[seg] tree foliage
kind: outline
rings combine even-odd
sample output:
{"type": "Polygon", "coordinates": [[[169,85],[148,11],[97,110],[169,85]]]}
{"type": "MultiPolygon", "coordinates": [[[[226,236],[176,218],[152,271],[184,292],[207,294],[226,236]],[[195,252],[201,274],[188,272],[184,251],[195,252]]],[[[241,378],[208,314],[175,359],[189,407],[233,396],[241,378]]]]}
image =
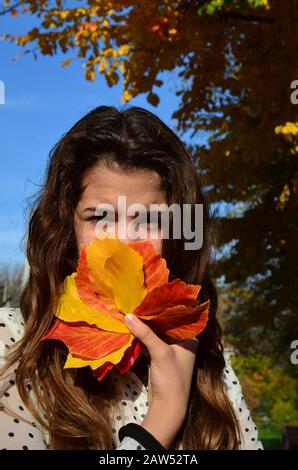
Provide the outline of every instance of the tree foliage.
{"type": "Polygon", "coordinates": [[[298,425],[298,392],[296,379],[290,376],[288,372],[281,367],[275,365],[271,359],[258,354],[251,354],[245,357],[236,355],[232,359],[232,364],[242,385],[243,391],[248,405],[252,411],[256,423],[264,428],[268,427],[272,429],[279,430],[285,425],[298,425]]]}

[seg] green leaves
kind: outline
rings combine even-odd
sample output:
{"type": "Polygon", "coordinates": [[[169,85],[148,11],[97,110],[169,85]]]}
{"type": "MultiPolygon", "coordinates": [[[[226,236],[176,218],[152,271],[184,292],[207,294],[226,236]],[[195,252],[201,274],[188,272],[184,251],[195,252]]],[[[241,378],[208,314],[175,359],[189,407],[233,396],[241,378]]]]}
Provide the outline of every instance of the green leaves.
{"type": "Polygon", "coordinates": [[[243,391],[247,401],[251,409],[257,424],[260,425],[269,421],[272,428],[281,430],[284,425],[298,425],[298,414],[297,410],[298,406],[297,378],[291,377],[289,373],[286,369],[275,363],[271,359],[260,354],[251,354],[246,356],[236,355],[232,357],[232,365],[243,387],[243,391]]]}
{"type": "Polygon", "coordinates": [[[212,15],[219,11],[221,11],[224,7],[230,11],[240,10],[240,11],[244,10],[248,7],[253,8],[261,7],[266,9],[270,9],[270,0],[211,0],[203,3],[205,4],[196,11],[201,16],[205,14],[212,15]]]}

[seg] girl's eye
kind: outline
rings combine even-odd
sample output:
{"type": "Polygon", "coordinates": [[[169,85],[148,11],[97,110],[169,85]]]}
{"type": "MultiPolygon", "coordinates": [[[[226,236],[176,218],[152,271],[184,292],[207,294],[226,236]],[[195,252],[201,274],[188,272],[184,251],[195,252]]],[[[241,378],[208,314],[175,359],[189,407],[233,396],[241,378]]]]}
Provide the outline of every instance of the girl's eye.
{"type": "Polygon", "coordinates": [[[105,212],[101,215],[96,215],[89,218],[88,217],[88,221],[97,222],[103,219],[105,219],[105,221],[114,222],[114,216],[113,218],[112,214],[107,214],[109,213],[105,212]]]}
{"type": "MultiPolygon", "coordinates": [[[[161,215],[160,213],[156,214],[150,216],[150,213],[146,213],[144,214],[138,215],[138,219],[137,220],[138,224],[143,225],[160,226],[161,224],[161,215]]],[[[105,219],[105,221],[114,223],[115,221],[115,217],[111,214],[105,213],[102,215],[88,217],[88,221],[97,222],[103,219],[105,219]]]]}

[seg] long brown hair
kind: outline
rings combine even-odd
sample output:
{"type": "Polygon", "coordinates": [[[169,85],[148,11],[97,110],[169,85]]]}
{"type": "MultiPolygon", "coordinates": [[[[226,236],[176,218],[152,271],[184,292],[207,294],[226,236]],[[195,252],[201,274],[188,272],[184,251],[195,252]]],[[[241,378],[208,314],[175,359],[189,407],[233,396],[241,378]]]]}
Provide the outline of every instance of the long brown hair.
{"type": "Polygon", "coordinates": [[[51,150],[44,184],[37,195],[30,217],[27,237],[27,257],[30,267],[29,279],[21,295],[20,306],[25,322],[25,330],[22,338],[9,353],[5,370],[18,361],[16,383],[22,400],[38,421],[50,434],[50,449],[114,449],[112,428],[108,415],[109,407],[118,405],[118,397],[108,373],[103,382],[98,382],[90,373],[89,368],[79,369],[63,369],[67,353],[65,346],[59,341],[40,341],[54,321],[54,315],[64,278],[76,270],[78,254],[74,229],[74,212],[83,190],[82,181],[85,172],[99,163],[109,165],[115,162],[125,169],[150,169],[158,173],[169,203],[202,203],[204,212],[204,242],[202,248],[196,251],[186,251],[183,247],[184,240],[164,240],[162,249],[173,279],[177,277],[189,283],[202,284],[199,300],[203,301],[209,298],[211,302],[210,314],[206,329],[201,334],[196,358],[188,410],[184,423],[172,446],[176,449],[181,442],[183,449],[238,449],[239,430],[233,409],[225,391],[221,376],[225,364],[221,339],[222,332],[216,316],[217,308],[217,293],[208,273],[212,240],[210,216],[202,179],[195,170],[191,157],[176,134],[167,127],[159,118],[147,110],[137,107],[128,107],[121,110],[108,106],[101,106],[94,109],[75,124],[51,150]],[[29,397],[27,383],[29,379],[34,395],[34,402],[29,397]]]}

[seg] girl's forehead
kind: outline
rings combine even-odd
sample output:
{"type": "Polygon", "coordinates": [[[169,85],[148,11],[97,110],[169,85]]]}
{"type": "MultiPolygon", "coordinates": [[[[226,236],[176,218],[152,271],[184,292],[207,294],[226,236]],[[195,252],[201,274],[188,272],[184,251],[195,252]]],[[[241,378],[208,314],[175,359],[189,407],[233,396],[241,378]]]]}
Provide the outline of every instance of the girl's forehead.
{"type": "Polygon", "coordinates": [[[155,171],[147,169],[124,169],[117,166],[110,167],[99,165],[90,169],[85,175],[83,179],[83,191],[80,202],[83,203],[92,200],[98,203],[106,202],[110,204],[116,204],[118,196],[123,195],[129,200],[129,203],[140,203],[144,204],[165,202],[165,195],[161,187],[161,182],[160,175],[155,171]]]}

